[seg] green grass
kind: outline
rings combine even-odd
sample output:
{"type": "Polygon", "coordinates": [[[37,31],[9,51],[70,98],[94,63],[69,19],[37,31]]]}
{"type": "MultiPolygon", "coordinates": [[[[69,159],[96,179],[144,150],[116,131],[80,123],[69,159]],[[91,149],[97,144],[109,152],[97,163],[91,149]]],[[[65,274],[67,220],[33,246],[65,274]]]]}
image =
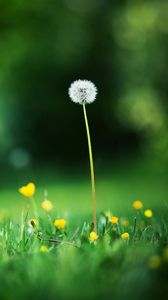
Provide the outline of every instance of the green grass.
{"type": "MultiPolygon", "coordinates": [[[[83,216],[90,215],[91,211],[91,197],[90,176],[89,171],[81,166],[82,167],[75,170],[69,171],[56,168],[54,169],[43,168],[31,171],[27,174],[21,172],[9,172],[2,179],[0,189],[0,208],[6,208],[13,213],[11,215],[19,216],[22,209],[25,205],[27,201],[20,196],[18,192],[18,188],[30,181],[35,182],[37,186],[36,201],[40,204],[44,197],[44,189],[47,189],[49,198],[54,203],[56,212],[62,214],[67,213],[72,216],[85,215],[83,216]]],[[[114,214],[119,213],[129,213],[131,204],[134,200],[139,199],[143,201],[147,207],[155,207],[164,208],[168,202],[167,188],[168,172],[161,172],[145,161],[136,162],[132,161],[127,164],[121,165],[105,165],[98,164],[96,171],[96,182],[97,210],[100,212],[110,209],[114,214]]]]}
{"type": "Polygon", "coordinates": [[[0,225],[0,278],[1,282],[0,289],[0,299],[68,299],[97,299],[106,297],[114,299],[142,299],[158,299],[163,296],[165,297],[168,290],[166,284],[168,272],[168,219],[166,215],[167,211],[160,214],[155,213],[155,217],[149,220],[144,217],[143,213],[137,214],[137,224],[135,229],[133,218],[136,214],[127,216],[130,225],[126,228],[122,227],[121,218],[118,226],[112,224],[101,214],[98,224],[98,230],[99,238],[96,243],[90,243],[89,238],[89,234],[93,227],[90,223],[79,222],[79,228],[77,232],[70,226],[63,230],[55,230],[46,217],[41,218],[38,226],[31,235],[28,232],[28,227],[26,213],[20,224],[9,219],[0,225]],[[120,234],[126,230],[130,235],[130,240],[122,240],[120,234]],[[50,251],[46,253],[40,253],[41,244],[47,246],[50,251]],[[63,243],[52,243],[45,240],[50,238],[59,239],[63,243]]]}
{"type": "Polygon", "coordinates": [[[166,186],[167,174],[159,172],[150,166],[138,164],[130,167],[129,164],[119,168],[113,165],[105,168],[98,167],[96,181],[98,217],[98,232],[99,238],[96,243],[90,243],[89,234],[93,230],[91,204],[90,182],[85,174],[81,176],[81,170],[71,173],[57,172],[45,169],[35,172],[32,177],[20,176],[22,174],[4,176],[0,190],[1,208],[7,208],[10,215],[4,218],[1,214],[0,231],[0,299],[76,299],[95,299],[108,298],[116,300],[129,299],[159,299],[167,296],[168,256],[168,215],[166,186]],[[33,230],[32,235],[28,231],[28,220],[34,217],[33,209],[27,210],[27,204],[32,202],[18,194],[18,187],[29,181],[35,181],[37,185],[36,201],[39,209],[39,226],[33,230]],[[43,196],[44,187],[48,190],[49,198],[55,205],[50,217],[40,207],[43,196]],[[132,208],[132,202],[138,199],[144,203],[144,208],[152,208],[154,217],[147,219],[142,212],[138,213],[132,208]],[[68,221],[67,227],[61,231],[55,229],[53,223],[56,217],[65,217],[68,221]],[[113,225],[105,216],[104,212],[110,209],[114,215],[119,216],[119,226],[113,225]],[[130,236],[129,240],[122,240],[121,234],[126,231],[130,236]],[[47,246],[50,252],[44,253],[40,252],[41,245],[47,246]],[[124,218],[130,223],[125,229],[122,224],[124,218]],[[47,239],[59,239],[61,243],[48,242],[47,239]]]}

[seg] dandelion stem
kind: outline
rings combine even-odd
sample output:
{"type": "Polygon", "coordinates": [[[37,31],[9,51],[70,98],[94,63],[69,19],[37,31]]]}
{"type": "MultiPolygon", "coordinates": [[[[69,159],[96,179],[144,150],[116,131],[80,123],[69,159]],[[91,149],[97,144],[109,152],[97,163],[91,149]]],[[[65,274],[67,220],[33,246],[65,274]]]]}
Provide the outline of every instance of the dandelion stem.
{"type": "Polygon", "coordinates": [[[94,230],[97,234],[97,229],[96,212],[96,201],[95,184],[94,168],[93,159],[92,150],[90,134],[88,121],[87,116],[86,110],[85,103],[83,105],[83,109],[85,122],[87,135],[88,143],[89,156],[90,162],[91,181],[92,193],[92,200],[93,216],[94,230]]]}

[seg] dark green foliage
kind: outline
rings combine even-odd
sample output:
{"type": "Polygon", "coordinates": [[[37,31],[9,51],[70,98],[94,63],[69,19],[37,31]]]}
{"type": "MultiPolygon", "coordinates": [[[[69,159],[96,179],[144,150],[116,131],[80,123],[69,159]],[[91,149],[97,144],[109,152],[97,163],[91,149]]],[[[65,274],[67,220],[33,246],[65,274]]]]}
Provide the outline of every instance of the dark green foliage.
{"type": "Polygon", "coordinates": [[[110,157],[116,153],[124,156],[140,149],[155,156],[161,162],[167,161],[167,121],[166,117],[167,103],[167,67],[168,55],[167,30],[168,26],[166,1],[136,1],[72,0],[42,1],[36,0],[27,2],[20,0],[7,1],[0,0],[0,64],[1,68],[0,85],[0,109],[3,114],[0,118],[1,126],[0,137],[2,154],[18,146],[26,150],[37,160],[72,162],[78,160],[83,160],[86,150],[84,146],[84,125],[80,108],[69,101],[67,92],[69,86],[72,81],[79,78],[92,80],[98,88],[98,97],[96,102],[93,106],[89,106],[89,116],[93,142],[96,148],[96,155],[110,157]]]}

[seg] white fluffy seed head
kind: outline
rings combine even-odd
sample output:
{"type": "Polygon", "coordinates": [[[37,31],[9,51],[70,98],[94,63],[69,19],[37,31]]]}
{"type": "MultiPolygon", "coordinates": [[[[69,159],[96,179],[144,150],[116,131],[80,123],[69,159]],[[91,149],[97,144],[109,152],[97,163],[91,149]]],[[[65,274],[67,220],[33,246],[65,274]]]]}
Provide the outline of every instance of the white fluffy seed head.
{"type": "Polygon", "coordinates": [[[69,89],[69,95],[72,101],[76,103],[83,104],[88,104],[94,102],[96,98],[97,93],[97,89],[95,85],[90,81],[86,80],[77,80],[72,83],[69,89]]]}

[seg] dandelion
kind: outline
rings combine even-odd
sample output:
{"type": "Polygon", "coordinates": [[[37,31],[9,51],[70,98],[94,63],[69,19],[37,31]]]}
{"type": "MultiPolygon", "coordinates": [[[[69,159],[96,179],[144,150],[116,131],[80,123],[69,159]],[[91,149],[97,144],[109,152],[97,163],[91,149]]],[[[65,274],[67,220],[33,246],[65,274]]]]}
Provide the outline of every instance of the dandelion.
{"type": "Polygon", "coordinates": [[[43,245],[40,247],[40,252],[43,253],[47,253],[49,250],[47,246],[43,245]]]}
{"type": "Polygon", "coordinates": [[[93,162],[93,158],[91,142],[89,126],[87,116],[86,110],[86,106],[84,105],[94,102],[96,98],[97,93],[97,89],[95,85],[90,81],[86,80],[78,80],[74,82],[70,85],[69,91],[69,95],[71,99],[73,102],[81,104],[83,106],[83,110],[85,123],[87,135],[90,165],[91,178],[92,194],[92,199],[93,215],[94,231],[97,232],[96,208],[96,202],[95,185],[94,166],[93,162]]]}
{"type": "Polygon", "coordinates": [[[28,234],[32,235],[33,234],[38,232],[38,229],[37,228],[39,223],[38,219],[30,219],[28,222],[28,229],[27,230],[28,234]]]}
{"type": "Polygon", "coordinates": [[[91,231],[93,232],[90,232],[89,239],[91,242],[96,241],[98,239],[98,235],[97,234],[95,231],[91,231]]]}
{"type": "Polygon", "coordinates": [[[62,229],[66,226],[67,222],[65,219],[57,219],[56,221],[55,219],[54,226],[58,229],[62,229]]]}
{"type": "Polygon", "coordinates": [[[148,209],[144,211],[144,215],[148,218],[152,218],[153,214],[152,210],[148,209]]]}
{"type": "Polygon", "coordinates": [[[123,232],[125,233],[121,234],[121,238],[124,240],[128,240],[129,238],[129,233],[127,232],[123,232]]]}
{"type": "Polygon", "coordinates": [[[151,269],[158,269],[159,268],[161,264],[161,260],[160,256],[156,255],[152,256],[151,256],[149,260],[148,264],[151,269]]]}
{"type": "Polygon", "coordinates": [[[33,235],[35,233],[34,228],[29,226],[27,230],[27,232],[29,235],[33,235]]]}
{"type": "Polygon", "coordinates": [[[26,197],[28,198],[32,198],[34,196],[35,192],[35,184],[33,183],[29,183],[25,186],[23,186],[19,188],[19,190],[20,194],[21,194],[26,197]]]}
{"type": "Polygon", "coordinates": [[[141,201],[137,200],[135,201],[134,201],[132,205],[134,209],[138,210],[142,208],[143,207],[143,203],[141,201]]]}
{"type": "Polygon", "coordinates": [[[45,200],[41,203],[41,207],[47,212],[49,212],[53,209],[53,205],[51,201],[49,200],[45,200]]]}
{"type": "Polygon", "coordinates": [[[75,80],[71,85],[69,89],[69,95],[72,101],[76,103],[82,104],[88,104],[94,102],[96,98],[97,93],[97,89],[95,85],[90,81],[86,80],[75,80]]]}
{"type": "Polygon", "coordinates": [[[114,224],[118,224],[119,220],[119,218],[115,216],[112,216],[111,219],[111,223],[114,224]]]}

